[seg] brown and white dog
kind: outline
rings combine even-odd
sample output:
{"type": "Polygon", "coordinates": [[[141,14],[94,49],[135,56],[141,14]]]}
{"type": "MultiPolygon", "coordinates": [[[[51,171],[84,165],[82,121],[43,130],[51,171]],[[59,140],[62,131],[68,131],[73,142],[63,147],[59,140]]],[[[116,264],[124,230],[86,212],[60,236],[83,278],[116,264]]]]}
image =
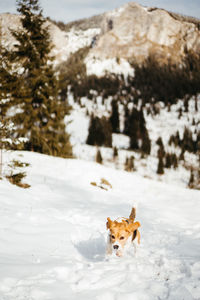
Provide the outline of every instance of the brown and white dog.
{"type": "Polygon", "coordinates": [[[135,253],[136,251],[136,247],[134,243],[136,240],[138,245],[140,242],[140,233],[137,227],[141,227],[139,222],[134,222],[136,214],[136,211],[134,207],[133,207],[130,215],[129,218],[122,218],[122,222],[118,222],[117,220],[113,221],[108,217],[107,220],[107,228],[109,231],[108,239],[107,244],[107,255],[115,254],[118,256],[122,256],[127,247],[128,247],[132,244],[133,244],[135,248],[135,253]]]}

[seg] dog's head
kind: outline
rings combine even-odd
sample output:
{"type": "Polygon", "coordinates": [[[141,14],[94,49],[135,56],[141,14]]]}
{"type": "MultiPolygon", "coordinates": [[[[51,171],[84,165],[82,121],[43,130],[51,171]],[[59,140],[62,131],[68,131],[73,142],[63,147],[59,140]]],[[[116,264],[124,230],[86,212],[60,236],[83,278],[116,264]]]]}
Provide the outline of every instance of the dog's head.
{"type": "Polygon", "coordinates": [[[140,225],[140,223],[138,222],[129,222],[129,220],[122,220],[121,222],[113,221],[109,218],[107,218],[107,228],[110,232],[110,237],[109,235],[111,246],[112,244],[112,250],[115,251],[115,252],[117,256],[121,256],[123,252],[125,246],[128,240],[131,239],[134,231],[137,230],[140,225]]]}

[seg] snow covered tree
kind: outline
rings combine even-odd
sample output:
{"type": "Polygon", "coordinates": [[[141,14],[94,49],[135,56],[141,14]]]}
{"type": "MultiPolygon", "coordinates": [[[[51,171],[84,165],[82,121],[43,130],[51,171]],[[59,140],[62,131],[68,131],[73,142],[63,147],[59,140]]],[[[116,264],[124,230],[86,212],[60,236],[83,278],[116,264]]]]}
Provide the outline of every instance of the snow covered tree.
{"type": "MultiPolygon", "coordinates": [[[[7,110],[12,106],[12,93],[14,96],[18,86],[17,78],[14,71],[13,72],[12,64],[10,61],[11,57],[10,52],[5,49],[1,43],[0,44],[0,113],[1,117],[4,117],[4,121],[5,123],[6,114],[7,110]]],[[[0,31],[1,33],[1,29],[0,27],[0,31]]],[[[0,38],[1,40],[1,35],[0,38]]]]}
{"type": "Polygon", "coordinates": [[[24,140],[23,138],[15,138],[14,135],[15,129],[14,124],[2,116],[0,116],[0,178],[2,177],[3,163],[3,149],[12,149],[17,146],[20,147],[22,147],[24,140]]]}
{"type": "Polygon", "coordinates": [[[12,103],[16,113],[12,116],[12,120],[16,127],[16,135],[26,137],[25,149],[45,153],[50,155],[54,155],[67,157],[72,155],[72,149],[70,144],[69,137],[65,130],[64,117],[69,112],[69,108],[66,102],[60,100],[58,96],[58,84],[50,58],[51,44],[48,28],[45,23],[38,0],[17,0],[17,9],[21,16],[22,31],[12,31],[12,35],[15,37],[16,41],[15,47],[11,54],[11,60],[17,70],[15,83],[18,89],[11,93],[12,103]]]}

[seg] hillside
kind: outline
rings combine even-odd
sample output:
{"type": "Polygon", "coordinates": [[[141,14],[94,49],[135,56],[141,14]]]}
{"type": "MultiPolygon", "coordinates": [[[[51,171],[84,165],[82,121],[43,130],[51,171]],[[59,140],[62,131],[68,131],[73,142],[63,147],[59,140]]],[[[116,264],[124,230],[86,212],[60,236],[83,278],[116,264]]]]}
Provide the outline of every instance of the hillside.
{"type": "MultiPolygon", "coordinates": [[[[124,170],[126,167],[126,162],[127,158],[134,157],[134,169],[131,171],[151,179],[170,183],[177,186],[187,187],[190,179],[191,168],[193,168],[195,175],[199,167],[199,159],[197,153],[193,153],[189,151],[185,152],[184,161],[179,159],[181,152],[181,147],[177,146],[176,142],[169,143],[171,137],[176,135],[178,131],[182,140],[184,137],[185,128],[190,128],[195,141],[200,139],[196,134],[200,129],[200,98],[198,98],[198,111],[195,111],[195,99],[189,100],[189,111],[185,113],[183,103],[181,100],[176,104],[172,105],[170,112],[164,105],[160,104],[160,111],[157,115],[148,114],[148,104],[143,109],[144,116],[151,143],[151,151],[150,155],[142,156],[142,151],[130,149],[130,137],[121,133],[112,133],[112,147],[99,146],[103,159],[103,164],[110,167],[124,170]],[[157,174],[158,162],[158,153],[159,147],[156,140],[161,136],[166,153],[175,153],[179,161],[177,166],[173,166],[164,169],[164,175],[157,174]],[[113,157],[114,147],[118,148],[118,153],[117,157],[113,157]],[[180,108],[182,109],[183,115],[179,119],[180,108]],[[195,121],[192,126],[193,119],[195,121]]],[[[74,102],[72,97],[70,103],[74,108],[70,116],[65,119],[67,125],[68,131],[71,135],[71,142],[73,146],[73,152],[76,157],[87,160],[96,161],[97,146],[87,145],[88,131],[90,125],[91,115],[95,113],[99,117],[111,115],[111,98],[106,100],[103,105],[102,96],[99,96],[96,103],[82,97],[79,104],[74,102]]],[[[120,114],[121,132],[123,132],[124,124],[124,106],[120,103],[119,108],[120,114]]]]}
{"type": "Polygon", "coordinates": [[[28,189],[22,189],[12,185],[6,180],[0,181],[0,216],[1,220],[0,241],[0,261],[1,265],[0,280],[0,298],[5,300],[18,299],[46,300],[87,299],[133,299],[137,300],[144,299],[148,300],[163,299],[175,300],[180,299],[190,300],[199,299],[200,292],[199,287],[200,268],[199,257],[199,215],[200,211],[199,192],[145,179],[135,174],[119,171],[90,162],[79,160],[68,160],[27,152],[11,152],[6,154],[5,161],[15,159],[31,164],[24,170],[28,173],[25,181],[32,186],[28,189]],[[132,252],[124,258],[113,257],[105,258],[106,228],[106,220],[108,216],[114,219],[128,215],[133,205],[137,206],[137,218],[141,223],[141,245],[136,258],[132,252]],[[90,182],[100,182],[101,178],[107,179],[112,186],[107,191],[91,185],[90,182]]]}
{"type": "MultiPolygon", "coordinates": [[[[98,148],[101,152],[104,164],[113,168],[135,172],[145,177],[175,184],[185,187],[200,188],[199,158],[200,144],[200,57],[199,53],[200,41],[199,22],[195,19],[182,16],[161,9],[144,7],[133,2],[101,15],[67,24],[57,23],[47,20],[45,27],[49,26],[50,33],[54,47],[51,53],[55,57],[54,66],[55,73],[58,77],[60,92],[59,97],[66,103],[72,106],[71,115],[65,117],[66,130],[70,132],[74,156],[83,159],[95,161],[98,148]],[[102,136],[100,141],[88,139],[92,136],[102,136]],[[126,166],[134,159],[134,166],[126,166]],[[191,184],[190,180],[193,175],[195,182],[191,184]],[[164,146],[158,144],[161,138],[164,146]],[[112,124],[117,120],[117,128],[112,124]],[[92,122],[96,122],[96,126],[91,126],[92,122]],[[114,109],[118,115],[113,116],[114,109]],[[118,153],[114,158],[114,151],[118,153]],[[98,125],[101,129],[97,132],[98,125]]],[[[19,15],[4,14],[0,16],[2,28],[1,33],[2,45],[11,50],[15,42],[8,30],[20,28],[19,15]]]]}

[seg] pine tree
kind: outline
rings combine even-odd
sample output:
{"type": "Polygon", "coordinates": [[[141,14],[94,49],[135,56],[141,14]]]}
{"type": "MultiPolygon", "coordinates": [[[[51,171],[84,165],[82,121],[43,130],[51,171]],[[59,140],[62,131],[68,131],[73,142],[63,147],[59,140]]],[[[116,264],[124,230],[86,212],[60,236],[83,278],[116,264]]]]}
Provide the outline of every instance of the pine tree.
{"type": "Polygon", "coordinates": [[[148,131],[146,130],[144,134],[143,132],[142,141],[141,150],[143,154],[149,155],[151,152],[151,141],[149,137],[148,131]]]}
{"type": "Polygon", "coordinates": [[[184,155],[184,149],[182,149],[180,154],[179,159],[180,161],[184,161],[185,160],[184,155]]]}
{"type": "Polygon", "coordinates": [[[166,157],[165,168],[171,168],[172,163],[171,159],[172,161],[171,156],[169,153],[166,153],[166,157]]]}
{"type": "Polygon", "coordinates": [[[113,148],[113,159],[116,159],[118,156],[118,150],[116,146],[113,148]]]}
{"type": "Polygon", "coordinates": [[[14,124],[7,120],[5,117],[1,116],[0,117],[0,178],[2,177],[3,163],[3,149],[11,149],[17,145],[19,146],[17,147],[22,147],[23,141],[23,139],[17,138],[16,139],[14,135],[15,131],[14,124]]]}
{"type": "Polygon", "coordinates": [[[135,171],[134,170],[134,159],[135,159],[133,155],[129,158],[127,156],[125,163],[124,169],[129,172],[135,171]]]}
{"type": "MultiPolygon", "coordinates": [[[[10,53],[0,44],[0,114],[4,119],[4,123],[6,120],[6,113],[8,109],[12,106],[12,100],[11,93],[15,95],[16,89],[16,87],[18,87],[17,77],[16,77],[12,68],[12,63],[11,65],[10,58],[11,58],[10,53]]],[[[0,31],[1,33],[1,29],[0,27],[0,31]]],[[[1,35],[0,38],[1,40],[1,35]]]]}
{"type": "Polygon", "coordinates": [[[100,149],[97,149],[96,158],[96,162],[100,164],[102,164],[103,160],[100,149]]]}
{"type": "Polygon", "coordinates": [[[133,108],[129,118],[129,131],[128,133],[130,137],[130,149],[134,150],[138,150],[139,149],[139,145],[140,129],[140,124],[139,122],[140,118],[139,113],[136,108],[133,108]]]}
{"type": "Polygon", "coordinates": [[[158,151],[158,161],[157,174],[161,174],[160,175],[164,174],[164,169],[163,156],[163,152],[161,146],[158,151]]]}
{"type": "Polygon", "coordinates": [[[129,135],[129,124],[130,126],[129,121],[129,116],[130,118],[129,111],[127,104],[124,109],[124,128],[123,133],[127,135],[129,135]]]}
{"type": "Polygon", "coordinates": [[[12,31],[12,34],[15,38],[17,42],[11,56],[11,61],[18,69],[15,74],[15,85],[17,85],[17,92],[12,92],[12,106],[20,108],[12,118],[12,120],[16,126],[16,135],[25,137],[29,140],[25,144],[25,149],[45,153],[51,155],[55,155],[67,157],[72,155],[72,149],[70,144],[69,137],[65,130],[64,117],[69,111],[68,105],[60,100],[58,96],[58,83],[53,68],[52,62],[53,58],[50,58],[51,44],[49,31],[45,23],[38,0],[17,0],[17,9],[21,16],[22,31],[12,31]]]}
{"type": "Polygon", "coordinates": [[[140,138],[142,142],[141,146],[141,150],[144,156],[145,155],[149,155],[151,151],[151,142],[149,136],[148,131],[146,127],[146,123],[143,112],[143,110],[141,107],[139,114],[139,122],[140,134],[140,138]]]}
{"type": "Polygon", "coordinates": [[[198,98],[196,94],[195,99],[195,111],[198,112],[198,98]]]}
{"type": "Polygon", "coordinates": [[[119,126],[120,128],[119,123],[119,117],[118,104],[116,100],[112,100],[112,104],[111,102],[112,108],[112,112],[110,117],[110,121],[112,126],[112,132],[115,133],[119,133],[120,131],[119,126]]]}
{"type": "Polygon", "coordinates": [[[192,189],[193,187],[194,189],[194,173],[192,168],[191,167],[190,175],[189,184],[188,182],[188,187],[192,189]]]}
{"type": "Polygon", "coordinates": [[[111,147],[112,145],[112,128],[110,122],[104,117],[101,118],[95,117],[92,115],[90,121],[89,130],[87,139],[86,143],[90,145],[93,145],[111,147]]]}
{"type": "Polygon", "coordinates": [[[193,142],[192,132],[186,127],[185,127],[183,136],[182,145],[182,149],[185,151],[193,152],[194,151],[193,142]]]}
{"type": "Polygon", "coordinates": [[[181,119],[182,115],[182,108],[181,108],[177,111],[179,112],[178,119],[181,119]]]}
{"type": "Polygon", "coordinates": [[[161,152],[161,156],[164,157],[165,155],[165,151],[163,142],[161,137],[159,137],[156,142],[156,143],[159,147],[159,151],[161,152]]]}
{"type": "Polygon", "coordinates": [[[172,156],[173,168],[176,169],[178,168],[178,160],[176,155],[175,152],[172,156]]]}

